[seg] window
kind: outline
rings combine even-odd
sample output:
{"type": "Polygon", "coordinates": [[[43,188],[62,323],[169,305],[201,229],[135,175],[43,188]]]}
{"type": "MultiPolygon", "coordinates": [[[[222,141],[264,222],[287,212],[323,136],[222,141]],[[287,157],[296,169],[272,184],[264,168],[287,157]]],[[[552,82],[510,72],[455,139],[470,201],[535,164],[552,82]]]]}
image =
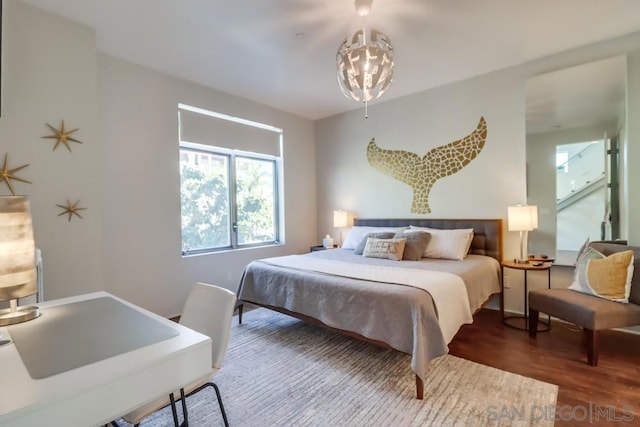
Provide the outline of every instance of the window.
{"type": "Polygon", "coordinates": [[[281,241],[280,225],[282,219],[280,190],[281,156],[251,151],[239,148],[256,148],[264,152],[280,152],[281,130],[260,129],[265,134],[256,139],[255,128],[247,132],[241,126],[256,126],[250,122],[236,122],[226,116],[202,114],[198,108],[180,105],[180,177],[182,237],[182,254],[187,255],[261,245],[275,244],[281,241]],[[215,141],[218,145],[201,144],[205,141],[215,141]],[[274,146],[274,133],[277,138],[277,150],[274,146]],[[223,122],[231,120],[233,125],[223,122]]]}

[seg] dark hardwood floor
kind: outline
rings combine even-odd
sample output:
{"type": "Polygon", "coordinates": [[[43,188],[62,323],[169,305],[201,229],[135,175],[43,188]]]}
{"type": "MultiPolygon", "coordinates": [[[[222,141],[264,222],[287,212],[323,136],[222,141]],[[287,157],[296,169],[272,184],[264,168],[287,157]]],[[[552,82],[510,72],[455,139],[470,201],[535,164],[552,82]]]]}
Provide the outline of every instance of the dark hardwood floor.
{"type": "Polygon", "coordinates": [[[511,328],[502,324],[499,311],[484,309],[475,314],[473,324],[463,326],[449,346],[452,355],[557,385],[559,389],[554,418],[556,426],[594,425],[599,426],[640,426],[640,336],[616,331],[605,331],[601,333],[599,365],[595,368],[587,364],[582,329],[563,323],[553,322],[551,332],[539,332],[536,340],[529,339],[527,332],[511,328]]]}

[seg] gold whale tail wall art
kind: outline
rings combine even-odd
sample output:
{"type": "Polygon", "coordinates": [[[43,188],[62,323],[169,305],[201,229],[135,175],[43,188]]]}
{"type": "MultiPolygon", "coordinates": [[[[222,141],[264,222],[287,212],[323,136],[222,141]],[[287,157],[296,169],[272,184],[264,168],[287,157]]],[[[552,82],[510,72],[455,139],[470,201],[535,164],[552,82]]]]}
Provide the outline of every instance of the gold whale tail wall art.
{"type": "Polygon", "coordinates": [[[435,182],[444,177],[454,174],[470,163],[481,151],[484,146],[487,135],[487,127],[485,119],[481,117],[476,129],[470,134],[462,139],[432,149],[422,157],[408,151],[383,149],[377,146],[374,137],[367,147],[367,159],[371,166],[380,171],[412,187],[413,191],[412,213],[424,214],[431,212],[428,199],[430,191],[435,182]]]}

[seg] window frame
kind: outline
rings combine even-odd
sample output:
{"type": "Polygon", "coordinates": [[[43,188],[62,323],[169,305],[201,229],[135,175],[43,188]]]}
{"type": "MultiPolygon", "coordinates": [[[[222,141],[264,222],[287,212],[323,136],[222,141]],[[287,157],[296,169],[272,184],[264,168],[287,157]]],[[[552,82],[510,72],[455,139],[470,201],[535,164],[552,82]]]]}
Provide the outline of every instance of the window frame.
{"type": "MultiPolygon", "coordinates": [[[[283,240],[281,215],[283,207],[281,203],[281,191],[282,157],[216,146],[183,141],[179,141],[179,159],[183,150],[227,157],[227,171],[228,179],[227,186],[229,206],[229,216],[228,229],[230,245],[225,246],[187,250],[183,250],[182,231],[182,221],[181,224],[181,252],[183,257],[220,252],[277,245],[282,244],[283,240]],[[237,187],[236,160],[238,157],[246,159],[270,162],[273,166],[273,223],[275,238],[268,241],[245,244],[238,244],[238,224],[237,187]]],[[[180,192],[182,192],[182,167],[179,171],[180,183],[180,192]]],[[[182,201],[180,204],[182,213],[182,201]]]]}

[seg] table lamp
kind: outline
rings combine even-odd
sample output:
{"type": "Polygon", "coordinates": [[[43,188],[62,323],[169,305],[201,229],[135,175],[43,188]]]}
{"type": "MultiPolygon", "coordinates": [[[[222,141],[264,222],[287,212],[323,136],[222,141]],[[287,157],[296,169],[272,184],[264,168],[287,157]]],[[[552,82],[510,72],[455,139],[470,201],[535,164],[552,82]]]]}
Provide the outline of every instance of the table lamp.
{"type": "Polygon", "coordinates": [[[520,205],[508,207],[508,231],[520,231],[520,258],[514,261],[518,263],[523,264],[528,263],[527,244],[528,231],[532,231],[538,227],[538,217],[537,206],[533,205],[520,205]]]}
{"type": "Polygon", "coordinates": [[[334,210],[333,215],[333,224],[334,228],[338,228],[340,233],[340,237],[338,246],[341,247],[342,245],[342,228],[347,227],[348,225],[348,212],[343,210],[334,210]]]}
{"type": "Polygon", "coordinates": [[[35,247],[28,199],[23,196],[0,196],[0,301],[9,301],[9,308],[0,310],[0,326],[6,326],[30,320],[39,316],[38,306],[17,306],[17,299],[35,294],[37,290],[35,255],[35,247]]]}

